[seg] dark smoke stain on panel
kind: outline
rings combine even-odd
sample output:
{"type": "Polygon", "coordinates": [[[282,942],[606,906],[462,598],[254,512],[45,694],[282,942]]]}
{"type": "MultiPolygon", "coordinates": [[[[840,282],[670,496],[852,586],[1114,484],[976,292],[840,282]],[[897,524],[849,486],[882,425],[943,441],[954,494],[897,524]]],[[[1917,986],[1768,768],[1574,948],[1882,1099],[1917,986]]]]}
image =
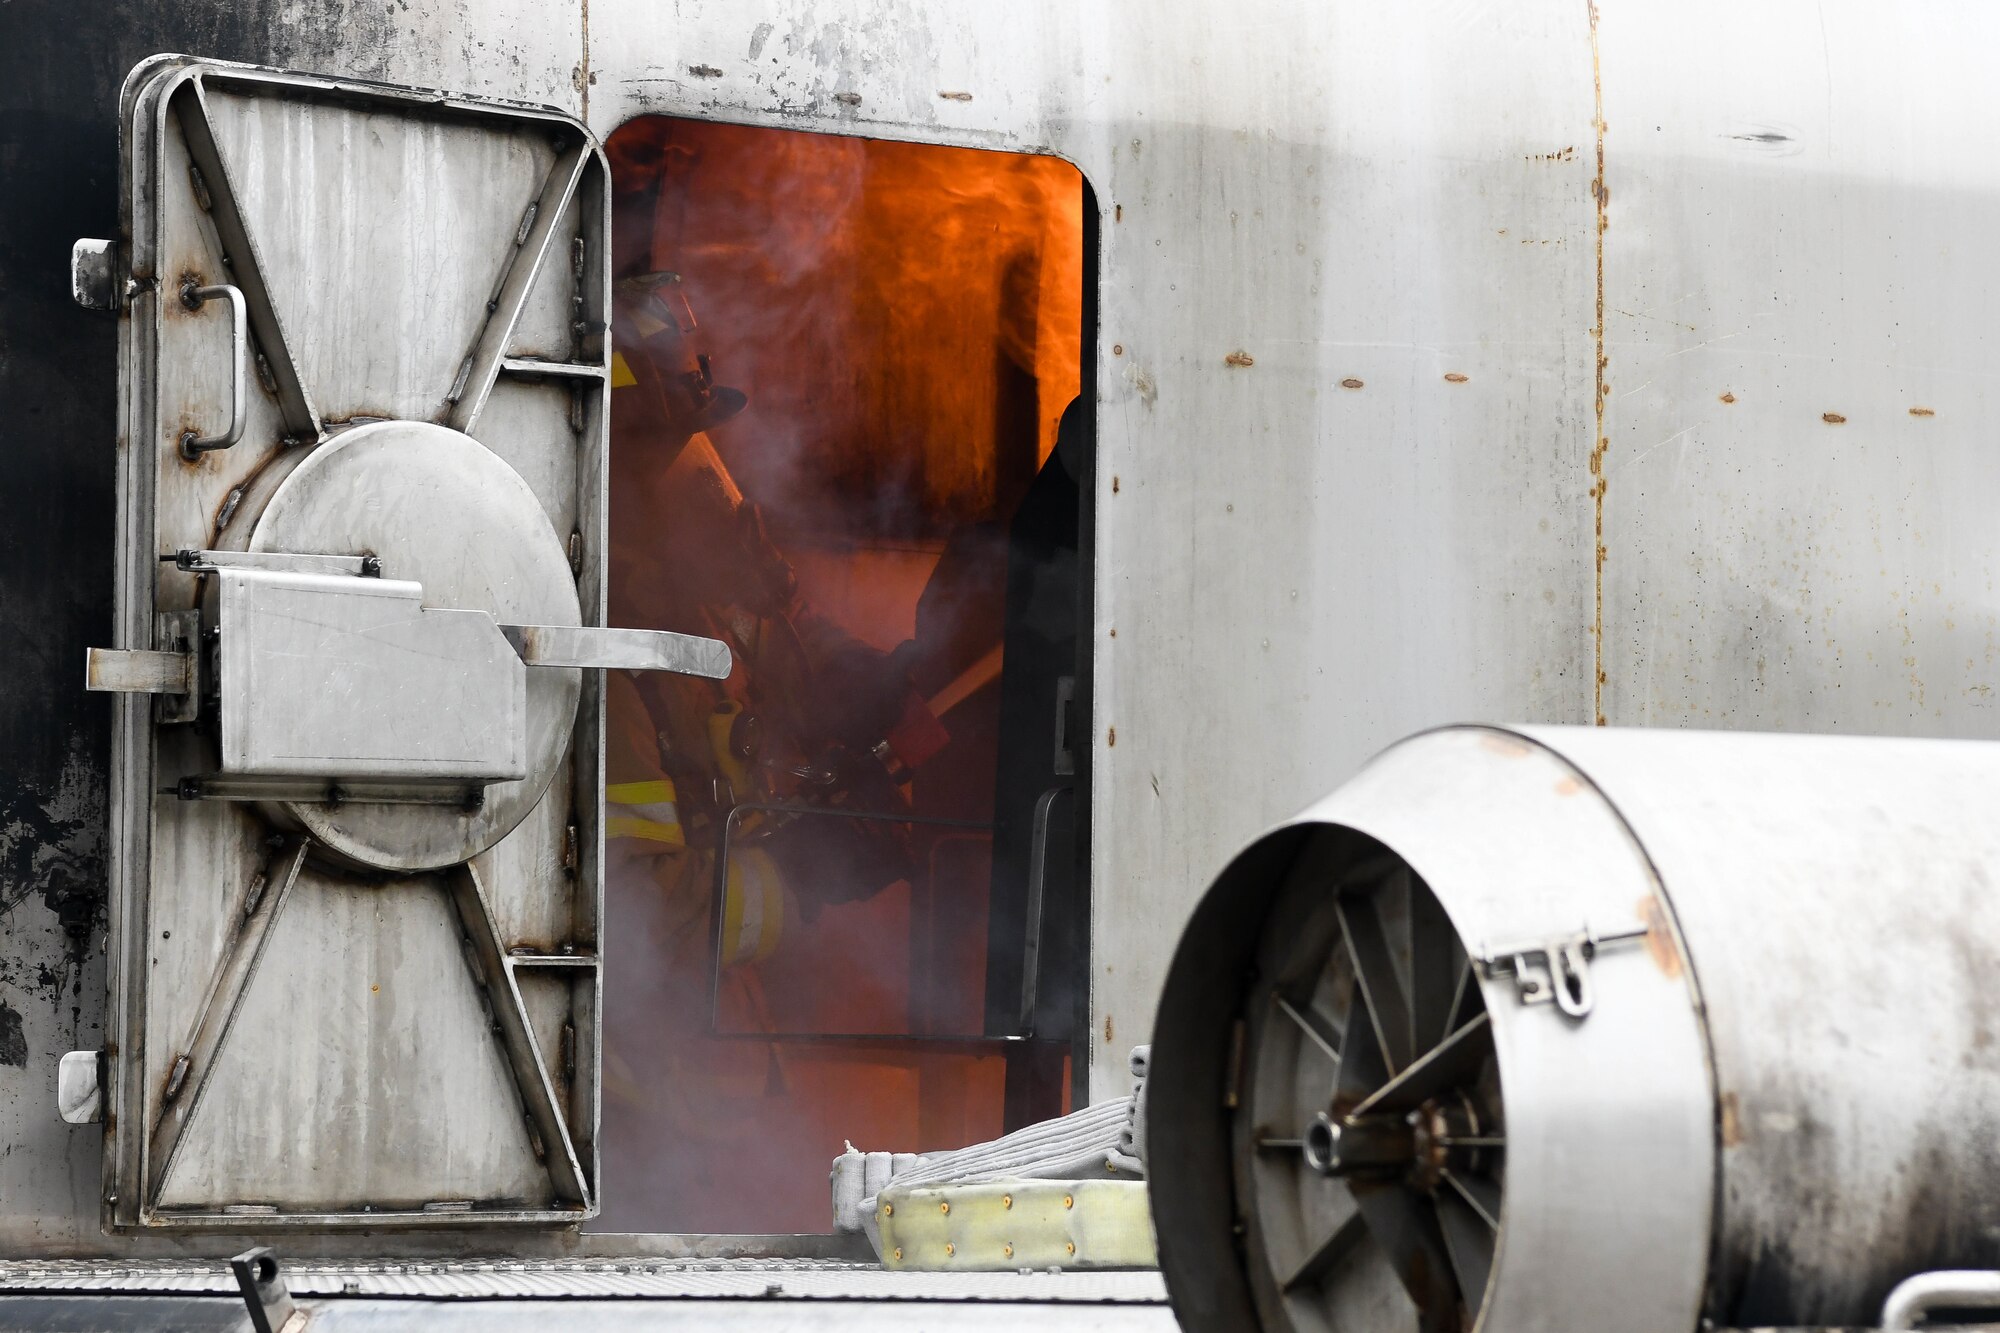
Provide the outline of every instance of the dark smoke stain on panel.
{"type": "MultiPolygon", "coordinates": [[[[0,613],[22,635],[0,694],[0,885],[0,914],[38,895],[64,932],[72,977],[101,935],[107,874],[105,812],[110,704],[80,688],[84,649],[110,642],[117,386],[114,319],[71,303],[67,267],[71,243],[80,236],[114,236],[118,225],[118,91],[129,68],[154,52],[179,51],[236,60],[328,68],[337,42],[355,42],[357,19],[327,0],[302,19],[276,0],[176,2],[124,0],[95,9],[80,29],[77,7],[62,0],[18,0],[7,7],[8,40],[0,43],[0,86],[8,90],[9,111],[0,124],[0,272],[8,275],[0,312],[0,400],[10,404],[0,450],[0,557],[11,572],[0,592],[0,613]],[[52,798],[80,778],[87,792],[74,803],[52,798]]],[[[30,985],[27,993],[55,1009],[64,1003],[60,985],[30,985]]],[[[381,49],[389,19],[380,16],[357,49],[381,49]]],[[[84,997],[94,1021],[99,997],[84,997]]],[[[20,1017],[7,1029],[19,1041],[20,1017]]]]}
{"type": "Polygon", "coordinates": [[[27,1047],[21,1014],[6,1002],[0,1002],[0,1063],[18,1068],[25,1068],[27,1063],[27,1047]]]}
{"type": "Polygon", "coordinates": [[[115,320],[76,308],[69,298],[67,264],[76,237],[114,235],[118,224],[118,90],[129,69],[162,50],[363,76],[376,75],[399,36],[390,12],[316,0],[301,7],[270,0],[122,0],[96,8],[80,29],[77,8],[64,0],[18,0],[7,7],[9,40],[0,44],[0,85],[8,89],[9,113],[0,122],[0,270],[9,276],[0,311],[0,399],[11,406],[0,457],[0,553],[13,573],[0,596],[7,622],[32,630],[29,650],[12,655],[10,677],[0,692],[0,830],[12,830],[0,856],[8,877],[0,889],[0,906],[38,892],[82,949],[101,915],[105,836],[102,799],[85,803],[98,812],[89,822],[51,818],[47,799],[61,785],[72,746],[89,756],[91,786],[103,792],[110,706],[79,688],[84,648],[110,641],[116,403],[115,320]]]}
{"type": "MultiPolygon", "coordinates": [[[[24,901],[37,896],[63,933],[67,964],[62,974],[41,966],[34,978],[12,978],[53,1003],[60,999],[64,981],[79,976],[94,935],[104,921],[102,801],[81,804],[76,815],[59,814],[56,804],[38,794],[0,789],[0,923],[24,901]]],[[[93,774],[101,783],[102,759],[99,755],[93,774]]],[[[14,970],[11,966],[0,966],[0,977],[14,970]]]]}

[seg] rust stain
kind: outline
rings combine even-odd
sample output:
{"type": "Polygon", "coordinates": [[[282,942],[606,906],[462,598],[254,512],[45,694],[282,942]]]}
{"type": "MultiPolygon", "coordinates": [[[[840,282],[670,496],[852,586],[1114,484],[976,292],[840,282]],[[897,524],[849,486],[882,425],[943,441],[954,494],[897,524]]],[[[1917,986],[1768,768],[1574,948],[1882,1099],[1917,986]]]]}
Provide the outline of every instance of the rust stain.
{"type": "Polygon", "coordinates": [[[1340,381],[1340,386],[1346,389],[1353,390],[1357,390],[1364,387],[1364,381],[1357,378],[1350,377],[1340,381]]]}
{"type": "Polygon", "coordinates": [[[1719,397],[1719,401],[1725,404],[1731,404],[1735,402],[1736,398],[1733,392],[1725,391],[1719,397]]]}
{"type": "Polygon", "coordinates": [[[1121,344],[1114,344],[1112,348],[1112,352],[1114,356],[1122,356],[1124,350],[1121,344]]]}
{"type": "Polygon", "coordinates": [[[1224,359],[1226,365],[1239,368],[1245,368],[1255,365],[1254,358],[1246,352],[1240,349],[1227,355],[1224,359]]]}
{"type": "Polygon", "coordinates": [[[1468,382],[1469,377],[1462,373],[1456,372],[1448,372],[1443,377],[1447,382],[1457,384],[1468,382]]]}
{"type": "Polygon", "coordinates": [[[1107,1015],[1104,1024],[1104,1041],[1108,1044],[1114,1042],[1114,1024],[1112,1015],[1107,1015]]]}
{"type": "Polygon", "coordinates": [[[1723,1093],[1720,1099],[1720,1138],[1723,1148],[1740,1146],[1744,1142],[1737,1094],[1732,1091],[1723,1093]]]}
{"type": "Polygon", "coordinates": [[[1116,741],[1116,731],[1115,726],[1107,729],[1107,748],[1111,748],[1115,747],[1116,741]]]}
{"type": "Polygon", "coordinates": [[[589,17],[589,0],[581,0],[580,6],[581,36],[581,53],[577,73],[577,88],[580,98],[580,110],[579,119],[589,124],[589,88],[595,80],[590,68],[591,47],[589,17]]]}
{"type": "Polygon", "coordinates": [[[705,64],[696,64],[688,67],[689,75],[700,78],[720,78],[724,72],[719,68],[705,64]]]}
{"type": "Polygon", "coordinates": [[[1593,330],[1596,391],[1594,395],[1595,436],[1590,457],[1595,535],[1593,642],[1594,662],[1593,687],[1593,713],[1595,725],[1606,726],[1602,691],[1606,680],[1604,645],[1604,521],[1608,440],[1605,427],[1605,412],[1609,387],[1606,377],[1605,266],[1604,235],[1607,225],[1608,190],[1605,161],[1605,140],[1598,10],[1595,0],[1586,0],[1593,70],[1595,157],[1596,174],[1590,185],[1595,205],[1595,324],[1593,330]]]}
{"type": "Polygon", "coordinates": [[[973,100],[973,94],[965,91],[945,91],[941,90],[938,95],[941,99],[962,102],[969,102],[973,100]]]}
{"type": "Polygon", "coordinates": [[[1111,490],[1114,495],[1119,493],[1120,489],[1120,479],[1117,475],[1113,475],[1111,482],[1111,490]]]}
{"type": "Polygon", "coordinates": [[[1570,797],[1579,793],[1582,789],[1582,783],[1573,776],[1564,776],[1555,783],[1553,789],[1556,795],[1563,797],[1570,797]]]}
{"type": "Polygon", "coordinates": [[[1821,417],[1822,421],[1828,424],[1844,424],[1847,419],[1844,415],[1833,412],[1824,412],[1821,417]]]}
{"type": "Polygon", "coordinates": [[[1481,735],[1480,740],[1481,747],[1489,751],[1511,758],[1524,757],[1530,753],[1531,747],[1527,742],[1517,737],[1502,733],[1488,732],[1481,735]]]}
{"type": "Polygon", "coordinates": [[[1912,407],[1908,409],[1909,416],[1918,417],[1933,417],[1935,414],[1934,410],[1927,407],[1912,407]]]}
{"type": "Polygon", "coordinates": [[[1114,205],[1114,222],[1122,222],[1122,204],[1114,205]]]}
{"type": "Polygon", "coordinates": [[[1574,144],[1552,152],[1528,155],[1524,160],[1546,162],[1567,162],[1574,159],[1576,151],[1574,144]]]}
{"type": "Polygon", "coordinates": [[[1682,971],[1681,957],[1663,906],[1656,897],[1647,894],[1635,907],[1646,927],[1645,945],[1649,955],[1662,974],[1670,978],[1679,976],[1682,971]]]}

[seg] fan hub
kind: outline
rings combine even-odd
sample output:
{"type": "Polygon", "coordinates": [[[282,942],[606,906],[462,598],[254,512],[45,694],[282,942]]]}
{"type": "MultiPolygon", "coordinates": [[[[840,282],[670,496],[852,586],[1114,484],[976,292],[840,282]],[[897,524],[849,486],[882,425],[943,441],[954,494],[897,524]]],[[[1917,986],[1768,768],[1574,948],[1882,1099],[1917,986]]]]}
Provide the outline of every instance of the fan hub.
{"type": "Polygon", "coordinates": [[[1418,1147],[1412,1117],[1390,1114],[1338,1119],[1322,1111],[1307,1128],[1301,1144],[1308,1166],[1325,1176],[1373,1180],[1393,1180],[1410,1169],[1418,1147]]]}
{"type": "Polygon", "coordinates": [[[1410,1184],[1432,1194],[1442,1185],[1448,1172],[1476,1166],[1479,1147],[1475,1141],[1480,1137],[1480,1122],[1476,1109],[1463,1092],[1454,1092],[1428,1101],[1409,1115],[1413,1145],[1410,1184]]]}

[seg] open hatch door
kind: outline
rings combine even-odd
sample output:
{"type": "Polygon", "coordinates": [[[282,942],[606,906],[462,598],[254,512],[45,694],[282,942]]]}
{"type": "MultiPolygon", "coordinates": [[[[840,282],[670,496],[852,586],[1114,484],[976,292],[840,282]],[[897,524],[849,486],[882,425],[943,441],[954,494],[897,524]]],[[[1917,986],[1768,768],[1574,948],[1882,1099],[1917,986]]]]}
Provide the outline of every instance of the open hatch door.
{"type": "Polygon", "coordinates": [[[78,299],[120,312],[122,397],[115,647],[91,653],[89,687],[116,691],[112,780],[112,1020],[103,1062],[107,1225],[121,1228],[574,1223],[598,1210],[602,666],[727,675],[729,650],[713,640],[603,628],[609,256],[607,167],[584,126],[552,110],[165,55],[135,69],[123,94],[125,232],[118,243],[78,243],[78,299]]]}

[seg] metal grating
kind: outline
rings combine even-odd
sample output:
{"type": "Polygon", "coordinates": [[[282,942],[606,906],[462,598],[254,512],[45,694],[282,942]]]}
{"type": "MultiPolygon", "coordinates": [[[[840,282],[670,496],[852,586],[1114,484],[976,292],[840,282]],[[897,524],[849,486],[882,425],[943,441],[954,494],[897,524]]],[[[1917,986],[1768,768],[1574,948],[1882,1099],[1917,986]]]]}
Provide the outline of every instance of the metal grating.
{"type": "MultiPolygon", "coordinates": [[[[830,1261],[768,1260],[651,1261],[622,1259],[352,1262],[301,1261],[284,1264],[285,1280],[293,1295],[449,1300],[574,1299],[732,1299],[971,1302],[1038,1304],[1165,1304],[1165,1288],[1158,1272],[891,1273],[878,1268],[830,1261]]],[[[235,1294],[235,1279],[220,1261],[76,1261],[0,1261],[0,1293],[235,1294]]]]}

